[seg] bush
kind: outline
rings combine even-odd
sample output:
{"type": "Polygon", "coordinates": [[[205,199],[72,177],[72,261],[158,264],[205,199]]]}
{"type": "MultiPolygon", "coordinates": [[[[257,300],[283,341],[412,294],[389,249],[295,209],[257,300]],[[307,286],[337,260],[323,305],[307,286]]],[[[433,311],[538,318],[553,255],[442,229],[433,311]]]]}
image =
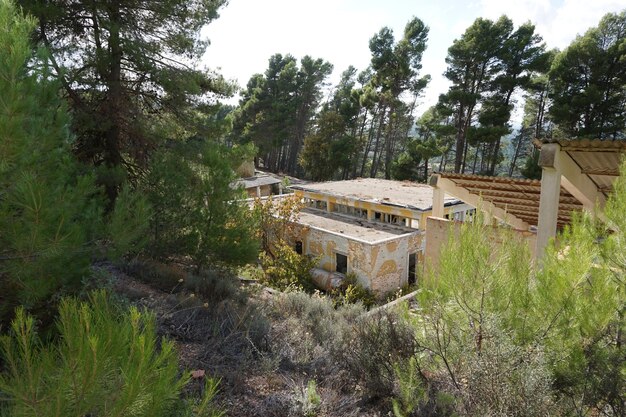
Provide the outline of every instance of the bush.
{"type": "Polygon", "coordinates": [[[316,416],[321,405],[321,398],[317,392],[317,386],[315,380],[309,380],[306,387],[296,387],[294,394],[294,404],[292,408],[293,416],[312,417],[316,416]]]}
{"type": "Polygon", "coordinates": [[[367,308],[369,308],[377,304],[378,301],[375,295],[369,290],[365,288],[359,283],[355,274],[353,273],[348,273],[343,282],[341,287],[333,290],[331,294],[338,304],[350,304],[359,302],[367,308]]]}
{"type": "Polygon", "coordinates": [[[479,356],[470,350],[463,355],[464,365],[459,374],[464,383],[462,395],[464,414],[473,415],[542,416],[558,414],[558,409],[553,401],[552,378],[544,356],[540,347],[530,348],[517,345],[510,337],[498,328],[498,321],[494,317],[487,325],[485,341],[479,356]]]}
{"type": "Polygon", "coordinates": [[[124,271],[139,280],[153,287],[165,292],[171,292],[182,289],[184,282],[187,277],[187,273],[178,265],[164,263],[156,260],[141,258],[137,258],[127,262],[124,266],[124,271]]]}
{"type": "Polygon", "coordinates": [[[0,376],[0,390],[6,395],[5,410],[10,415],[27,417],[105,415],[166,416],[181,404],[179,394],[189,379],[189,374],[180,375],[173,343],[166,340],[157,340],[153,315],[131,308],[129,313],[121,314],[109,301],[103,291],[92,294],[89,305],[70,298],[61,300],[58,325],[59,341],[53,345],[44,345],[37,337],[33,317],[29,316],[20,307],[12,324],[11,333],[0,338],[0,348],[8,370],[0,376]]]}
{"type": "Polygon", "coordinates": [[[148,248],[152,256],[159,258],[176,256],[189,257],[197,272],[210,265],[241,266],[256,259],[259,247],[255,235],[256,220],[253,213],[243,199],[243,193],[232,187],[235,176],[231,164],[231,151],[215,143],[194,139],[185,142],[172,144],[168,149],[159,150],[153,157],[151,168],[146,179],[147,196],[154,210],[151,220],[151,232],[148,248]]]}
{"type": "Polygon", "coordinates": [[[188,274],[184,281],[183,286],[186,290],[190,291],[198,295],[208,302],[215,303],[229,299],[235,299],[241,295],[238,289],[238,277],[229,269],[212,268],[208,269],[205,268],[198,273],[192,273],[188,274]]]}
{"type": "Polygon", "coordinates": [[[349,337],[344,338],[344,343],[335,346],[332,353],[342,365],[356,380],[361,382],[365,393],[372,398],[384,398],[393,395],[396,382],[396,364],[407,360],[413,356],[417,350],[413,328],[399,317],[395,311],[384,310],[368,316],[362,317],[353,324],[352,331],[349,337]]]}
{"type": "Polygon", "coordinates": [[[263,251],[260,256],[261,263],[264,273],[262,276],[262,282],[271,287],[282,291],[289,290],[307,290],[312,291],[314,287],[310,272],[318,264],[315,259],[308,256],[299,254],[292,248],[285,243],[276,244],[271,255],[263,251]]]}
{"type": "Polygon", "coordinates": [[[317,293],[312,295],[302,292],[294,291],[277,296],[273,298],[271,311],[274,324],[270,338],[272,351],[287,363],[299,366],[312,367],[311,372],[322,371],[332,371],[334,365],[330,362],[337,362],[329,352],[341,350],[345,340],[349,338],[353,323],[364,311],[363,306],[358,304],[335,307],[332,299],[317,293]]]}

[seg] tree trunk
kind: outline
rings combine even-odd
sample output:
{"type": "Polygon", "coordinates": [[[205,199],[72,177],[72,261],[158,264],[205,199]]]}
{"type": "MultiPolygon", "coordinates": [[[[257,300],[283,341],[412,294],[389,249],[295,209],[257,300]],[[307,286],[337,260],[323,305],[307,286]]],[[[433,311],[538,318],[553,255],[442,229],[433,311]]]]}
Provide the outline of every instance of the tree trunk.
{"type": "MultiPolygon", "coordinates": [[[[368,112],[365,108],[365,113],[363,117],[363,122],[362,120],[361,126],[359,130],[358,137],[359,142],[357,143],[361,143],[361,139],[363,136],[364,130],[367,120],[367,116],[368,112]]],[[[355,160],[353,165],[352,176],[353,178],[357,176],[357,172],[359,164],[358,163],[358,150],[355,150],[355,160]]],[[[356,130],[354,136],[356,141],[357,136],[356,135],[356,130]]],[[[365,160],[366,156],[364,156],[365,160]]],[[[361,168],[362,172],[363,168],[361,168]]]]}
{"type": "Polygon", "coordinates": [[[394,119],[392,116],[394,113],[394,108],[390,108],[389,113],[389,123],[387,127],[387,134],[385,140],[385,179],[391,179],[391,165],[393,157],[394,139],[394,130],[395,128],[394,119]]]}
{"type": "Polygon", "coordinates": [[[457,122],[458,124],[456,136],[456,140],[455,165],[454,172],[458,173],[461,172],[461,168],[463,163],[463,152],[465,148],[465,144],[464,127],[465,122],[463,118],[464,114],[464,105],[459,106],[457,122]]]}
{"type": "Polygon", "coordinates": [[[372,165],[370,172],[370,177],[375,179],[377,172],[380,159],[379,149],[381,134],[382,136],[382,125],[383,125],[386,112],[386,108],[384,105],[381,109],[379,124],[377,130],[372,165]]]}
{"type": "MultiPolygon", "coordinates": [[[[110,64],[107,82],[108,89],[107,96],[107,103],[110,120],[110,124],[105,133],[103,162],[107,168],[115,169],[121,166],[122,160],[120,149],[121,124],[122,100],[121,69],[122,50],[121,49],[119,29],[119,11],[114,7],[109,10],[110,26],[108,44],[110,56],[110,64]]],[[[118,194],[120,183],[112,181],[107,181],[105,188],[111,209],[118,194]]]]}
{"type": "Polygon", "coordinates": [[[368,159],[369,151],[370,151],[374,135],[374,125],[376,118],[376,113],[373,112],[368,131],[368,137],[367,144],[364,151],[362,163],[360,173],[360,177],[363,177],[365,173],[365,167],[368,159]]]}

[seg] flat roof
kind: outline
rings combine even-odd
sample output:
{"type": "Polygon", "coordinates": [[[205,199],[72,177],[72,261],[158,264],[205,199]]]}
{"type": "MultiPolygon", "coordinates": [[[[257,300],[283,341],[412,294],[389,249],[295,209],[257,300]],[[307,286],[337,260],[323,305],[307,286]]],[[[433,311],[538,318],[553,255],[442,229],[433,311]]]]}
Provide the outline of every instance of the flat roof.
{"type": "MultiPolygon", "coordinates": [[[[384,204],[423,211],[432,210],[433,186],[407,181],[399,181],[371,178],[359,178],[351,180],[314,183],[304,185],[292,186],[293,189],[351,198],[380,204],[384,204]]],[[[443,205],[448,206],[463,203],[459,199],[446,195],[443,205]]]]}
{"type": "Polygon", "coordinates": [[[264,176],[259,176],[243,178],[236,181],[236,186],[242,185],[245,189],[254,188],[258,186],[271,185],[281,183],[281,180],[272,176],[266,175],[262,175],[264,176]]]}
{"type": "Polygon", "coordinates": [[[416,229],[396,225],[374,222],[370,222],[364,219],[359,219],[309,208],[303,208],[299,214],[298,219],[299,223],[303,225],[333,233],[339,235],[343,235],[348,239],[364,241],[372,244],[377,242],[420,232],[416,229]]]}

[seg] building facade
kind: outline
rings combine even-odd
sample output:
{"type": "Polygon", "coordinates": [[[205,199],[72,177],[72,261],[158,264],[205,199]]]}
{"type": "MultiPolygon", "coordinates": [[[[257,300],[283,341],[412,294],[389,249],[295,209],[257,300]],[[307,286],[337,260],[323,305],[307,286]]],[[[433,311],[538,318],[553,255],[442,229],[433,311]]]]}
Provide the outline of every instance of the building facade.
{"type": "MultiPolygon", "coordinates": [[[[424,258],[426,219],[432,212],[433,189],[429,185],[377,179],[357,179],[355,180],[308,184],[291,187],[296,195],[303,200],[305,207],[299,215],[298,223],[301,227],[298,240],[294,244],[298,252],[319,258],[319,270],[342,275],[353,273],[360,284],[379,295],[394,291],[405,285],[415,283],[424,258]]],[[[445,198],[444,211],[448,218],[461,221],[472,215],[474,208],[454,198],[445,198]]]]}

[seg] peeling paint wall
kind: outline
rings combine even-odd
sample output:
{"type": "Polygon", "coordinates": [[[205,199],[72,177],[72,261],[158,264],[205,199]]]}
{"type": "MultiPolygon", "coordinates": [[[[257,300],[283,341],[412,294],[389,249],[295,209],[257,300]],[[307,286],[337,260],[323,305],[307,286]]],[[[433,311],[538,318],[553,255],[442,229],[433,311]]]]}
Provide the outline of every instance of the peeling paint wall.
{"type": "Polygon", "coordinates": [[[371,289],[377,294],[383,294],[397,290],[399,288],[408,284],[408,273],[409,255],[413,253],[418,253],[421,245],[421,236],[418,232],[409,236],[406,236],[386,242],[376,244],[372,246],[371,266],[373,279],[371,285],[371,289]]]}
{"type": "Polygon", "coordinates": [[[259,187],[260,191],[260,195],[257,195],[257,187],[255,187],[247,188],[246,191],[248,195],[249,198],[262,197],[266,197],[272,195],[272,186],[270,185],[263,185],[259,187]]]}
{"type": "Polygon", "coordinates": [[[366,288],[368,288],[378,295],[382,295],[394,291],[408,283],[408,258],[410,253],[419,253],[423,239],[419,232],[378,243],[372,244],[316,229],[310,228],[301,228],[301,235],[304,253],[318,257],[318,267],[328,271],[336,271],[336,253],[346,254],[348,261],[348,271],[355,274],[359,283],[366,288]]]}

